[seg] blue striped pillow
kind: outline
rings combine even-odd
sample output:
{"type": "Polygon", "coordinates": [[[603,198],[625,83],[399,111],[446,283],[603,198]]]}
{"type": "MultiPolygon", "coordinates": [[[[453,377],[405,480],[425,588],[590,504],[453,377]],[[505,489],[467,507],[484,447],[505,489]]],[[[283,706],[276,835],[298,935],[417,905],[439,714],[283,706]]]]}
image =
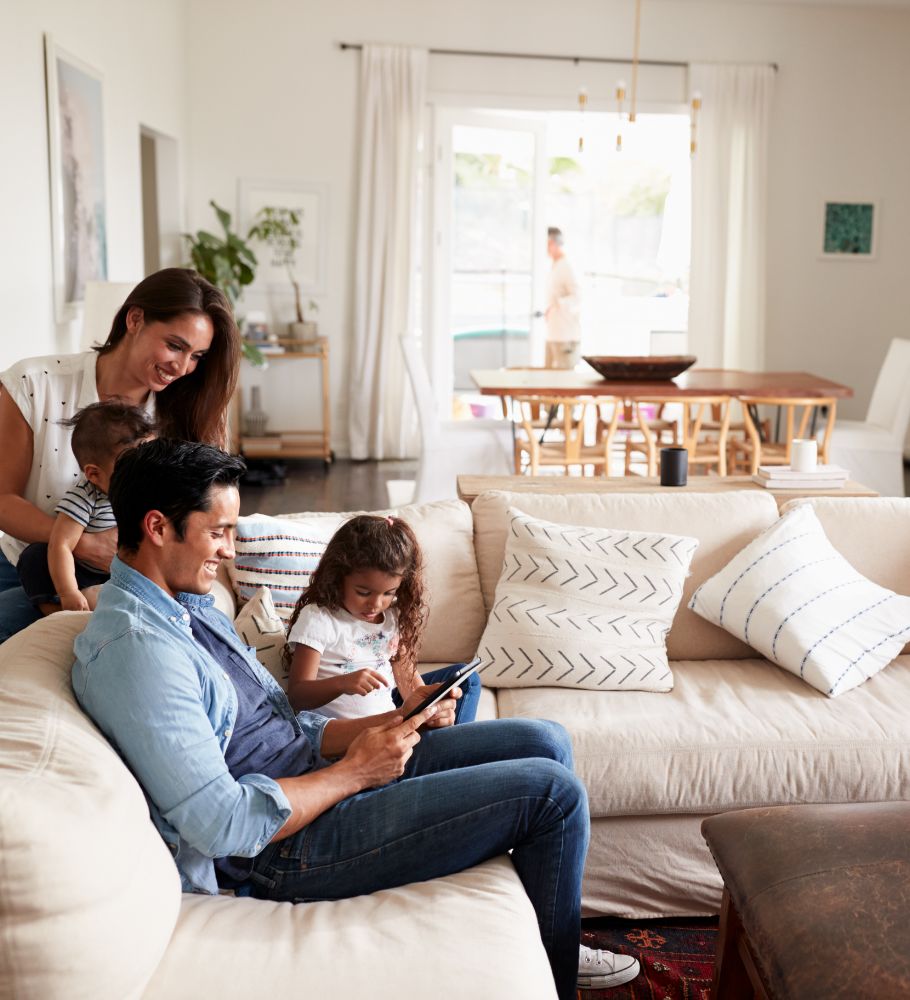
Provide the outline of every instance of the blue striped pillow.
{"type": "Polygon", "coordinates": [[[285,621],[289,619],[301,593],[308,586],[310,576],[315,569],[331,537],[344,521],[343,517],[332,515],[315,516],[307,519],[277,518],[257,514],[240,518],[237,526],[235,544],[236,556],[228,571],[241,605],[255,597],[259,587],[265,587],[270,591],[277,614],[285,621]]]}
{"type": "Polygon", "coordinates": [[[773,662],[830,697],[838,696],[866,681],[894,660],[910,637],[910,598],[883,588],[862,576],[832,545],[810,503],[796,505],[737,554],[723,569],[702,584],[694,593],[688,606],[697,614],[741,639],[773,662]]]}

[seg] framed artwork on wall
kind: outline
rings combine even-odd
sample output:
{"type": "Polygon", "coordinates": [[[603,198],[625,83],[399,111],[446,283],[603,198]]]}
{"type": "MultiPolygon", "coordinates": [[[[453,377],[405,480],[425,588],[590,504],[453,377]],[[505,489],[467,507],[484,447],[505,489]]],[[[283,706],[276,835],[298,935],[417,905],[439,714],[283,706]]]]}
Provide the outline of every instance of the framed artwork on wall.
{"type": "Polygon", "coordinates": [[[53,271],[55,294],[55,312],[58,323],[74,319],[85,296],[86,281],[107,279],[107,247],[102,78],[97,71],[57,46],[50,35],[45,34],[45,53],[53,271]]]}
{"type": "MultiPolygon", "coordinates": [[[[246,231],[254,224],[258,212],[265,207],[292,209],[299,213],[298,249],[295,254],[294,275],[305,295],[320,295],[325,293],[326,273],[326,245],[328,198],[327,185],[319,183],[248,180],[240,180],[239,202],[240,227],[246,231]]],[[[259,262],[256,283],[263,282],[270,288],[288,288],[288,274],[284,264],[275,260],[268,246],[254,239],[252,246],[259,262]]]]}
{"type": "Polygon", "coordinates": [[[876,252],[876,243],[878,223],[878,205],[875,201],[830,200],[823,202],[823,241],[821,257],[825,259],[874,259],[876,252]]]}

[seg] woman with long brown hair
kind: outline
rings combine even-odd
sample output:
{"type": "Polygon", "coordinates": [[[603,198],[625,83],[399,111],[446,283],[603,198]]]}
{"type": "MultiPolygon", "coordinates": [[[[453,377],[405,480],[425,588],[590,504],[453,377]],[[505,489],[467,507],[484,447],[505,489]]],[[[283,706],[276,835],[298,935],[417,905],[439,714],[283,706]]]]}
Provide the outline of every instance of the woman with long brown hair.
{"type": "MultiPolygon", "coordinates": [[[[144,408],[157,422],[162,436],[187,439],[223,447],[227,444],[227,412],[239,372],[240,337],[229,302],[222,292],[194,271],[170,267],[149,276],[134,288],[115,316],[106,341],[95,349],[74,355],[49,356],[22,360],[0,375],[0,532],[0,643],[38,617],[18,584],[15,563],[27,543],[48,541],[57,502],[78,478],[79,468],[70,446],[71,429],[60,423],[91,403],[113,399],[144,408]]],[[[85,534],[75,553],[80,561],[106,571],[116,550],[116,531],[85,534]]]]}

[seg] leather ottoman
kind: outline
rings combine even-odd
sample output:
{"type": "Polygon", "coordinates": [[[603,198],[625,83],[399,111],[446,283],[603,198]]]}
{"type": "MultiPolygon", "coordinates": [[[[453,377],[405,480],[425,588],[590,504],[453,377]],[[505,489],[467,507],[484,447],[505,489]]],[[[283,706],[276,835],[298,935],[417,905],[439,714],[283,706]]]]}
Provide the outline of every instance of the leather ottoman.
{"type": "Polygon", "coordinates": [[[742,1000],[753,996],[789,1000],[910,997],[910,803],[863,804],[761,808],[728,813],[705,819],[701,828],[725,883],[713,992],[714,997],[742,1000]]]}

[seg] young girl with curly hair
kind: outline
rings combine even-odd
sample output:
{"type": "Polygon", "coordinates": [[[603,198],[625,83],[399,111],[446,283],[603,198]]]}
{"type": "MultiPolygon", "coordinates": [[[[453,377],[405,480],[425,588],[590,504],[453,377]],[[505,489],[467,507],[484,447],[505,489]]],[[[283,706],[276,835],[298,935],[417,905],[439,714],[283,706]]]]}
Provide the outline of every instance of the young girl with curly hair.
{"type": "MultiPolygon", "coordinates": [[[[331,718],[358,718],[395,709],[419,687],[444,681],[461,664],[421,676],[416,665],[427,614],[421,550],[410,526],[400,518],[366,515],[351,518],[332,537],[293,613],[288,630],[290,658],[288,697],[295,710],[316,710],[331,718]]],[[[481,684],[475,673],[464,681],[456,712],[456,724],[474,720],[481,684]]]]}

